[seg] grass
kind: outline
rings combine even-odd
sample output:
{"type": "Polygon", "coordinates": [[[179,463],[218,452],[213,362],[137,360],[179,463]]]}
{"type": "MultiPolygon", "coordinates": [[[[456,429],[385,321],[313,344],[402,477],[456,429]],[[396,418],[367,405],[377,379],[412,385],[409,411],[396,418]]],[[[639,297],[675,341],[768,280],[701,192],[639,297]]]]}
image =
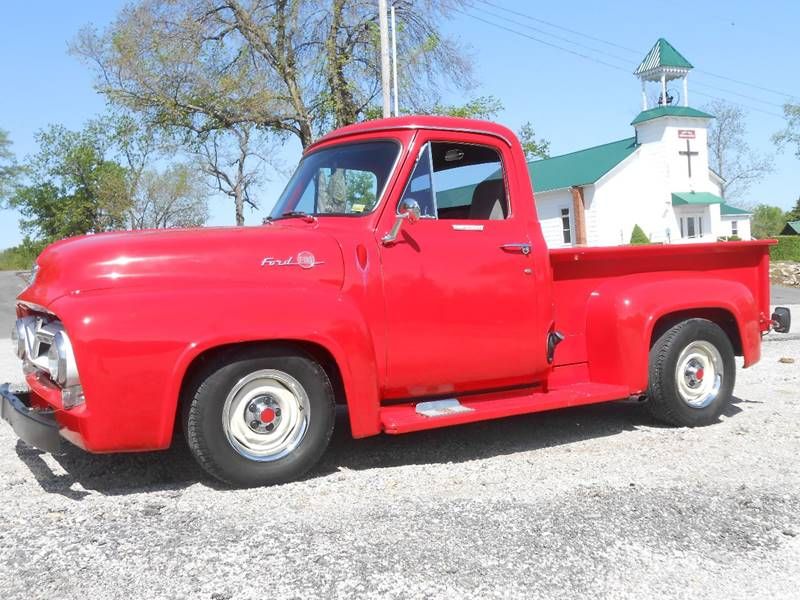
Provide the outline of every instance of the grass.
{"type": "Polygon", "coordinates": [[[21,244],[21,245],[0,251],[0,270],[29,270],[32,266],[41,250],[40,246],[33,244],[21,244]]]}

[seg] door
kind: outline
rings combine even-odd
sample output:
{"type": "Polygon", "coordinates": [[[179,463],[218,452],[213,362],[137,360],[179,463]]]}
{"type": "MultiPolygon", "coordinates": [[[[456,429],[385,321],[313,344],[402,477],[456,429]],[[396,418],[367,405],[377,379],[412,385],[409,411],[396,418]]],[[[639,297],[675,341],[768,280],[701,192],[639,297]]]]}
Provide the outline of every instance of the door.
{"type": "Polygon", "coordinates": [[[394,242],[381,242],[381,251],[387,324],[387,377],[384,393],[386,399],[438,395],[499,388],[532,383],[546,371],[546,337],[549,324],[536,322],[536,280],[530,242],[522,215],[515,215],[515,202],[531,202],[531,198],[510,198],[504,164],[510,164],[509,148],[487,146],[483,137],[479,145],[435,139],[424,141],[400,202],[414,201],[419,207],[420,219],[413,223],[406,219],[394,242]]]}

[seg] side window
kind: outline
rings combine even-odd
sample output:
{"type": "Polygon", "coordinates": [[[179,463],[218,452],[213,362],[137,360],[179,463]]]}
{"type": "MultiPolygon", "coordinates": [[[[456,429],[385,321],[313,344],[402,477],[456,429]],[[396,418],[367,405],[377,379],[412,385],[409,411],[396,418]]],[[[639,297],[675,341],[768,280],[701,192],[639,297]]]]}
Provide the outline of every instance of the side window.
{"type": "Polygon", "coordinates": [[[440,142],[431,143],[433,170],[433,182],[437,204],[437,217],[441,219],[500,220],[507,218],[509,212],[502,161],[498,152],[490,147],[477,145],[440,142]]]}
{"type": "Polygon", "coordinates": [[[502,163],[499,153],[491,148],[477,145],[441,142],[430,142],[423,147],[402,198],[415,200],[419,205],[422,218],[436,218],[444,220],[501,220],[507,218],[509,212],[502,163]]]}
{"type": "Polygon", "coordinates": [[[420,207],[421,216],[424,218],[436,218],[436,207],[434,199],[432,177],[432,169],[430,144],[426,144],[418,157],[417,162],[402,197],[402,200],[410,199],[416,201],[420,207]]]}

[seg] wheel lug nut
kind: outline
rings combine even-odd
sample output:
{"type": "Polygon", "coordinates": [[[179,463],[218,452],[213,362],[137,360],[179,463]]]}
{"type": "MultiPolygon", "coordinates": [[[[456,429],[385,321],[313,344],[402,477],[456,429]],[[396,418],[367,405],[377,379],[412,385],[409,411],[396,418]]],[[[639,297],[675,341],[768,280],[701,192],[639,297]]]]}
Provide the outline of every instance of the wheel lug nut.
{"type": "Polygon", "coordinates": [[[274,425],[271,423],[269,424],[267,424],[266,427],[267,431],[272,431],[274,429],[274,425]]]}
{"type": "Polygon", "coordinates": [[[256,405],[255,404],[251,404],[248,409],[249,411],[254,413],[257,412],[258,409],[256,405]]]}
{"type": "Polygon", "coordinates": [[[274,412],[276,416],[280,416],[281,414],[281,410],[278,408],[277,407],[274,411],[274,412]]]}
{"type": "Polygon", "coordinates": [[[259,421],[253,420],[250,424],[252,428],[258,428],[260,424],[259,421]]]}

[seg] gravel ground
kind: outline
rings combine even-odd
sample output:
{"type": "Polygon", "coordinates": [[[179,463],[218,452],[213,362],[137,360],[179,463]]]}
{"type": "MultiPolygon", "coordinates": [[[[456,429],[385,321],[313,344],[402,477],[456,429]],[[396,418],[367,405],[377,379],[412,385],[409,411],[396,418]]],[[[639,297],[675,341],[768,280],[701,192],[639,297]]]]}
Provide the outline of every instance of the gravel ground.
{"type": "MultiPolygon", "coordinates": [[[[332,446],[321,465],[302,482],[254,490],[228,490],[207,479],[182,447],[155,454],[92,456],[75,449],[55,457],[17,442],[7,424],[0,424],[0,593],[3,599],[185,598],[525,598],[797,598],[800,579],[800,335],[764,344],[762,363],[739,373],[735,400],[719,424],[697,430],[666,428],[655,423],[640,405],[613,403],[395,437],[350,440],[344,415],[340,415],[332,446]]],[[[0,340],[0,380],[18,378],[18,369],[5,340],[0,340]]]]}

